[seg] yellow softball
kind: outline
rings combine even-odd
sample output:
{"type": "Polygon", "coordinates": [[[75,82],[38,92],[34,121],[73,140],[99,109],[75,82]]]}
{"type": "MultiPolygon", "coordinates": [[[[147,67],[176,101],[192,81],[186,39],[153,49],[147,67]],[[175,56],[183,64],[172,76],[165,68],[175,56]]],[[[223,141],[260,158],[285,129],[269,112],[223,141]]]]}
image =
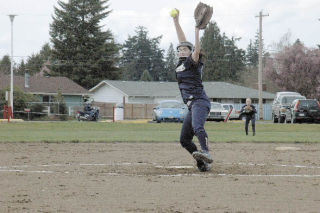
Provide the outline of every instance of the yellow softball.
{"type": "Polygon", "coordinates": [[[175,18],[178,13],[179,12],[175,9],[173,9],[172,11],[171,9],[170,16],[174,18],[175,18]]]}

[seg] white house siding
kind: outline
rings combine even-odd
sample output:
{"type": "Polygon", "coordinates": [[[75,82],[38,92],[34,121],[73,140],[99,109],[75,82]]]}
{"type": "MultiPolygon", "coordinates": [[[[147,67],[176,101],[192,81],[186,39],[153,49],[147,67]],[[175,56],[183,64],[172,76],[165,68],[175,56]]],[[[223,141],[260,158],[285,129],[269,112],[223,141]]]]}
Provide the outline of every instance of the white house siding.
{"type": "MultiPolygon", "coordinates": [[[[93,93],[92,94],[92,98],[93,98],[95,102],[114,103],[121,103],[123,102],[123,98],[125,95],[120,91],[108,85],[103,85],[103,86],[99,88],[93,93]]],[[[128,101],[126,96],[126,102],[128,101]]]]}
{"type": "MultiPolygon", "coordinates": [[[[175,97],[176,96],[170,96],[170,92],[167,96],[155,96],[157,97],[151,96],[138,96],[132,95],[134,96],[129,96],[120,90],[106,83],[105,83],[101,85],[101,87],[96,89],[91,93],[94,100],[94,101],[98,102],[111,103],[121,103],[123,102],[123,98],[125,95],[125,101],[126,103],[149,104],[157,104],[162,101],[165,100],[175,100],[182,101],[180,94],[175,97]]],[[[223,103],[240,104],[245,102],[245,97],[243,98],[222,98],[210,97],[209,95],[210,101],[214,101],[223,103]]],[[[266,104],[271,103],[272,103],[273,99],[266,99],[266,104]]],[[[257,98],[253,99],[253,104],[259,103],[258,102],[257,98]]],[[[137,81],[137,85],[138,87],[138,83],[137,81]]]]}

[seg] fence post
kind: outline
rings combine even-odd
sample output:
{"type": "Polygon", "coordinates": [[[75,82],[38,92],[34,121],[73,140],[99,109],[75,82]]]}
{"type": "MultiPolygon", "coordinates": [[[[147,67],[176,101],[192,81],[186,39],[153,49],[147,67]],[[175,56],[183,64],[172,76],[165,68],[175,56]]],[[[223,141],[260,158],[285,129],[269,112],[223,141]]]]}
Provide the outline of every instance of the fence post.
{"type": "Polygon", "coordinates": [[[4,119],[6,119],[7,115],[7,107],[8,106],[4,105],[3,116],[4,119]]]}
{"type": "Polygon", "coordinates": [[[125,121],[126,118],[126,107],[125,96],[123,96],[123,108],[124,112],[123,110],[123,117],[125,121]]]}
{"type": "Polygon", "coordinates": [[[113,104],[113,122],[115,122],[115,106],[113,104]]]}
{"type": "Polygon", "coordinates": [[[133,104],[131,104],[131,118],[133,121],[133,112],[134,112],[133,108],[133,104]]]}
{"type": "Polygon", "coordinates": [[[145,105],[145,114],[144,119],[147,119],[148,115],[147,114],[148,109],[146,108],[148,107],[146,103],[145,105]]]}

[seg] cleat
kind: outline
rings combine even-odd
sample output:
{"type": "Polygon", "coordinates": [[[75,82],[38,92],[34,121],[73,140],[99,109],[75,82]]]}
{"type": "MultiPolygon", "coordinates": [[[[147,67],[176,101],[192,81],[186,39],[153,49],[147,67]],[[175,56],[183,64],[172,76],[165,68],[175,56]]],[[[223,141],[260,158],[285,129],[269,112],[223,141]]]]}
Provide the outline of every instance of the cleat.
{"type": "Polygon", "coordinates": [[[211,167],[210,164],[207,163],[203,161],[197,161],[197,166],[199,171],[201,172],[205,172],[210,171],[211,167]]]}
{"type": "Polygon", "coordinates": [[[212,157],[211,156],[208,152],[202,151],[196,151],[192,153],[193,158],[197,160],[197,161],[200,160],[204,161],[206,163],[212,163],[213,161],[212,157]]]}

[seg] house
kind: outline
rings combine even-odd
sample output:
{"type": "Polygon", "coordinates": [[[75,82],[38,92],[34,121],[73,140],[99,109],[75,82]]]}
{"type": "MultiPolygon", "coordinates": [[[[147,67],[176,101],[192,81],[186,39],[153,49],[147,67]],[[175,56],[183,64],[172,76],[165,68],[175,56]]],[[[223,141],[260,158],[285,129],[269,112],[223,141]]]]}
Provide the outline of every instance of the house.
{"type": "MultiPolygon", "coordinates": [[[[181,97],[177,82],[154,82],[132,81],[123,81],[105,80],[89,90],[95,102],[110,103],[121,103],[124,101],[127,103],[158,104],[161,100],[181,100],[181,97]]],[[[253,101],[253,103],[258,103],[258,90],[224,82],[203,82],[206,92],[210,100],[225,103],[245,103],[245,98],[250,97],[253,101]]],[[[267,92],[262,92],[263,103],[272,103],[275,95],[267,92]]]]}
{"type": "MultiPolygon", "coordinates": [[[[25,75],[25,77],[21,76],[14,76],[14,81],[13,79],[14,86],[19,88],[23,91],[28,94],[37,95],[39,102],[43,103],[47,103],[52,102],[54,97],[60,89],[65,102],[68,109],[75,106],[83,106],[83,96],[89,96],[89,91],[85,89],[76,83],[69,79],[65,77],[49,77],[37,75],[38,76],[31,76],[25,75]]],[[[6,89],[10,90],[10,75],[0,74],[0,90],[6,89]]]]}

